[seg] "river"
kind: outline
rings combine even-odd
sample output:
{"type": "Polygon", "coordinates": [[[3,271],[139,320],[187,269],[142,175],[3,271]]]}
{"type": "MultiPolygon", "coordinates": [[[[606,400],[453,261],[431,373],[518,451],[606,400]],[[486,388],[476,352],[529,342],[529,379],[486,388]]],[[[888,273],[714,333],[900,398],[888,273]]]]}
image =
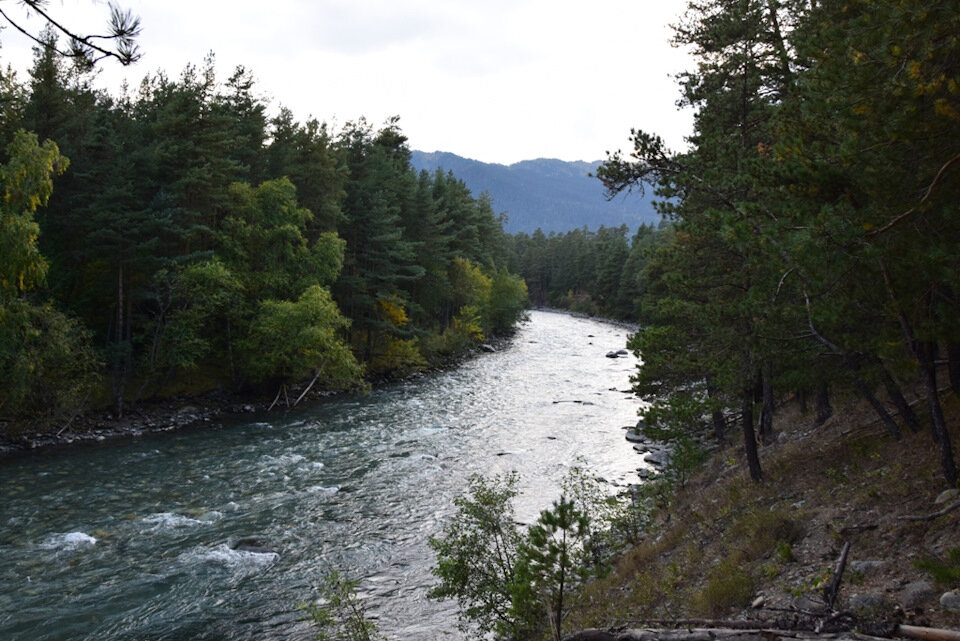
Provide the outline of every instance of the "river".
{"type": "Polygon", "coordinates": [[[454,603],[427,600],[433,557],[426,541],[447,523],[470,475],[519,471],[522,491],[517,504],[519,519],[529,522],[558,495],[559,481],[579,459],[614,487],[636,482],[641,459],[624,439],[622,426],[635,423],[639,401],[626,392],[635,357],[608,359],[605,353],[624,347],[627,331],[615,325],[535,310],[508,348],[481,355],[455,370],[380,388],[365,396],[341,398],[292,411],[248,416],[194,429],[29,454],[0,462],[0,638],[7,641],[306,640],[315,637],[298,604],[316,597],[316,588],[331,567],[360,580],[359,592],[382,631],[392,639],[460,639],[454,603]],[[254,538],[280,553],[232,550],[241,538],[254,538]]]}

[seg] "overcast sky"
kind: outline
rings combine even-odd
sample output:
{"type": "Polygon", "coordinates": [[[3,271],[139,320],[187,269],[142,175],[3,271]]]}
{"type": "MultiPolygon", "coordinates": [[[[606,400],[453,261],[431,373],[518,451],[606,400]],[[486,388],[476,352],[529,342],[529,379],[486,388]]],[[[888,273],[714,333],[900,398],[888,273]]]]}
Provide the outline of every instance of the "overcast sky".
{"type": "MultiPolygon", "coordinates": [[[[659,133],[676,149],[690,130],[691,114],[676,109],[677,87],[671,76],[690,65],[683,51],[669,47],[670,23],[677,21],[686,0],[231,0],[119,0],[142,18],[142,61],[127,69],[111,62],[101,63],[99,85],[117,88],[123,77],[135,88],[144,74],[161,69],[176,78],[187,63],[201,64],[205,54],[214,51],[219,78],[226,78],[238,64],[251,69],[273,112],[283,104],[301,121],[311,116],[335,125],[364,116],[377,125],[396,114],[412,148],[427,151],[443,150],[487,162],[509,163],[540,157],[593,161],[616,149],[627,148],[631,126],[659,133]]],[[[49,10],[69,24],[101,32],[108,10],[103,0],[51,0],[49,10]]],[[[31,60],[30,43],[9,28],[0,33],[0,56],[25,76],[31,60]]],[[[8,13],[15,9],[15,2],[0,0],[8,13]]],[[[34,31],[39,23],[36,19],[24,24],[34,31]]]]}

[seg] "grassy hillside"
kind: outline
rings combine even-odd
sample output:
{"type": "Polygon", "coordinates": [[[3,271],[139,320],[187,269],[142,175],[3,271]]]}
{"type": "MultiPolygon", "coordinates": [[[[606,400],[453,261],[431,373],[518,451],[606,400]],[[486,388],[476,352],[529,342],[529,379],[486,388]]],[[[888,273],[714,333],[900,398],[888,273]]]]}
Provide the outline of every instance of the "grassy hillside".
{"type": "MultiPolygon", "coordinates": [[[[695,618],[746,618],[793,624],[811,623],[824,608],[822,590],[832,575],[845,540],[852,544],[835,607],[867,621],[896,622],[960,629],[960,613],[946,611],[938,602],[944,591],[960,587],[960,509],[930,520],[906,520],[909,515],[929,515],[957,502],[957,496],[935,505],[935,500],[945,489],[929,431],[892,440],[866,409],[851,401],[822,427],[813,427],[813,416],[803,414],[791,403],[779,414],[777,441],[761,450],[766,480],[754,485],[740,462],[742,445],[728,443],[689,484],[657,512],[655,525],[644,542],[621,558],[611,576],[592,585],[564,627],[567,631],[635,625],[642,621],[695,618]],[[941,563],[953,550],[953,563],[941,563]]],[[[953,439],[960,437],[960,398],[948,395],[946,403],[953,439]]]]}

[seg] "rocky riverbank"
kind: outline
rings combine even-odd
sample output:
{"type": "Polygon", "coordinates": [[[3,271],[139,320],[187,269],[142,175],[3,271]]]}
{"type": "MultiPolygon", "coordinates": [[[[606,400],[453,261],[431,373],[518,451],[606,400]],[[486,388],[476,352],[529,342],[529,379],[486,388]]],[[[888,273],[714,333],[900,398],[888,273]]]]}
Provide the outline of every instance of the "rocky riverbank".
{"type": "Polygon", "coordinates": [[[84,413],[58,430],[25,433],[17,435],[0,435],[0,457],[46,448],[104,441],[116,438],[140,436],[144,434],[166,432],[208,422],[228,416],[265,410],[266,405],[259,402],[243,401],[220,394],[212,394],[193,398],[179,398],[141,403],[129,410],[119,419],[107,410],[92,410],[84,413]]]}

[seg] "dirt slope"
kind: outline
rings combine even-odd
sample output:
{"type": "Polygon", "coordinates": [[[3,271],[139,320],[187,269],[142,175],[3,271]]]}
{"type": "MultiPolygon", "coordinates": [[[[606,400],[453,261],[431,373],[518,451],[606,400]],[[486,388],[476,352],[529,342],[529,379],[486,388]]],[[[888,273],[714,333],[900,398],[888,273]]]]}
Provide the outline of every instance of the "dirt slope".
{"type": "MultiPolygon", "coordinates": [[[[960,614],[940,606],[941,595],[960,584],[960,509],[926,521],[904,520],[904,516],[932,514],[958,501],[957,496],[935,505],[935,500],[946,490],[929,430],[918,434],[906,432],[898,442],[887,435],[870,410],[849,401],[822,427],[814,427],[812,413],[805,415],[789,402],[778,415],[776,440],[760,450],[765,478],[759,485],[750,481],[743,463],[743,449],[732,433],[727,444],[679,494],[656,514],[656,524],[646,542],[623,557],[610,577],[592,586],[564,626],[567,631],[628,625],[660,619],[716,618],[754,619],[793,625],[813,622],[824,609],[823,588],[832,576],[844,542],[852,543],[834,609],[850,612],[863,628],[871,622],[900,622],[960,630],[960,614]],[[922,566],[925,561],[945,558],[955,548],[955,578],[939,584],[922,566]]],[[[945,403],[954,444],[960,443],[960,400],[947,394],[945,403]]]]}

